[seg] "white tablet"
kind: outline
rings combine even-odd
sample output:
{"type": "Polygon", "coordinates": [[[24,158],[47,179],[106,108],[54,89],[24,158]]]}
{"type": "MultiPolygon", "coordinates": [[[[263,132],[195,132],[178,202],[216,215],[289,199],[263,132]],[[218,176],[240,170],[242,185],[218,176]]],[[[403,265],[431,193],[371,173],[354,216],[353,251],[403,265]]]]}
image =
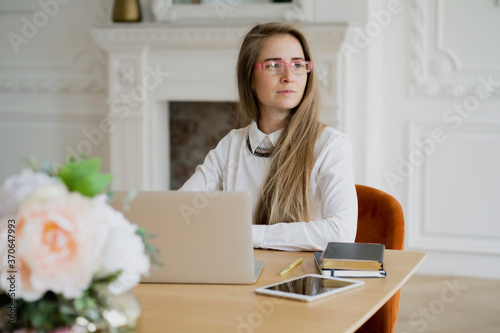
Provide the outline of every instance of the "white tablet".
{"type": "Polygon", "coordinates": [[[255,289],[255,293],[259,294],[280,297],[309,302],[358,287],[364,285],[364,281],[354,280],[324,276],[316,274],[303,275],[304,276],[255,289]]]}

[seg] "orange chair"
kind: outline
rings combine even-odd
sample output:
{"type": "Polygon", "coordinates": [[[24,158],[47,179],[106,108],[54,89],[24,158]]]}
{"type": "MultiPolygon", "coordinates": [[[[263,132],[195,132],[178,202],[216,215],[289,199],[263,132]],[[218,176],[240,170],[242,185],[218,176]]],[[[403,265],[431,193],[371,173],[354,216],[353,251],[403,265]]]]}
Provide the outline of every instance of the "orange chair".
{"type": "MultiPolygon", "coordinates": [[[[358,215],[357,232],[355,242],[362,243],[384,243],[386,249],[404,250],[404,218],[401,206],[395,198],[388,194],[377,189],[361,185],[356,185],[357,196],[358,200],[358,215]]],[[[399,308],[400,290],[366,322],[355,332],[359,333],[393,333],[395,330],[399,308]]]]}

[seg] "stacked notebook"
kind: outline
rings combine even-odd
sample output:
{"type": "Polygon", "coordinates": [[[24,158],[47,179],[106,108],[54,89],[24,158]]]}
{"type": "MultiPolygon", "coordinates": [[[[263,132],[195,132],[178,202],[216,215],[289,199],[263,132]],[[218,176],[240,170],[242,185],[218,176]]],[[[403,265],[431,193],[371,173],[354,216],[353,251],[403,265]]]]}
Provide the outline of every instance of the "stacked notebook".
{"type": "Polygon", "coordinates": [[[314,252],[316,264],[319,270],[323,275],[339,277],[349,277],[353,278],[360,277],[377,277],[381,278],[386,276],[386,272],[383,267],[383,260],[385,248],[384,244],[358,243],[352,243],[330,242],[324,252],[314,252]]]}

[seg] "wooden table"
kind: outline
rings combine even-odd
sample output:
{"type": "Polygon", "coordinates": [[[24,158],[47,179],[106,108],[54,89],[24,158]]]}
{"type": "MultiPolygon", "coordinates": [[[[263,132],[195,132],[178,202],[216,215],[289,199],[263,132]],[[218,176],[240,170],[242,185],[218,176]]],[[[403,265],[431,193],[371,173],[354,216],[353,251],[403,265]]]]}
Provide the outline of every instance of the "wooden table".
{"type": "Polygon", "coordinates": [[[387,273],[387,278],[364,278],[365,285],[359,288],[309,303],[254,294],[254,288],[311,273],[318,273],[314,261],[312,252],[291,252],[255,250],[255,259],[266,261],[265,266],[257,282],[253,285],[198,285],[176,284],[142,284],[133,289],[142,306],[142,314],[138,324],[138,331],[143,333],[166,332],[224,332],[246,333],[261,332],[285,333],[298,332],[353,332],[375,313],[396,291],[400,289],[415,271],[426,254],[419,252],[386,250],[384,263],[387,273]],[[278,275],[282,269],[299,257],[304,257],[304,262],[284,277],[278,275]]]}

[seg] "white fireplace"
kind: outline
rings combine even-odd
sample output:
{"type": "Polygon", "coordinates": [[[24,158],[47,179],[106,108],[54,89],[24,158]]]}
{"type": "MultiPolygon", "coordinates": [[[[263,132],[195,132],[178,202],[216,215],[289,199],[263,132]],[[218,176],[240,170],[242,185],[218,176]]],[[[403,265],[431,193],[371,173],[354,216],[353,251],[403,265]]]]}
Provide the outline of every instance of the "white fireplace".
{"type": "MultiPolygon", "coordinates": [[[[112,126],[110,130],[110,169],[115,176],[114,183],[115,189],[126,189],[163,190],[170,189],[170,150],[168,121],[170,101],[237,101],[235,70],[237,55],[242,38],[252,25],[189,25],[148,24],[126,25],[115,24],[92,29],[95,40],[108,53],[109,75],[109,116],[112,126]]],[[[302,29],[310,42],[322,89],[324,111],[321,119],[330,126],[343,130],[346,121],[344,101],[349,92],[345,83],[345,66],[339,51],[346,34],[347,24],[303,24],[302,29]]]]}

